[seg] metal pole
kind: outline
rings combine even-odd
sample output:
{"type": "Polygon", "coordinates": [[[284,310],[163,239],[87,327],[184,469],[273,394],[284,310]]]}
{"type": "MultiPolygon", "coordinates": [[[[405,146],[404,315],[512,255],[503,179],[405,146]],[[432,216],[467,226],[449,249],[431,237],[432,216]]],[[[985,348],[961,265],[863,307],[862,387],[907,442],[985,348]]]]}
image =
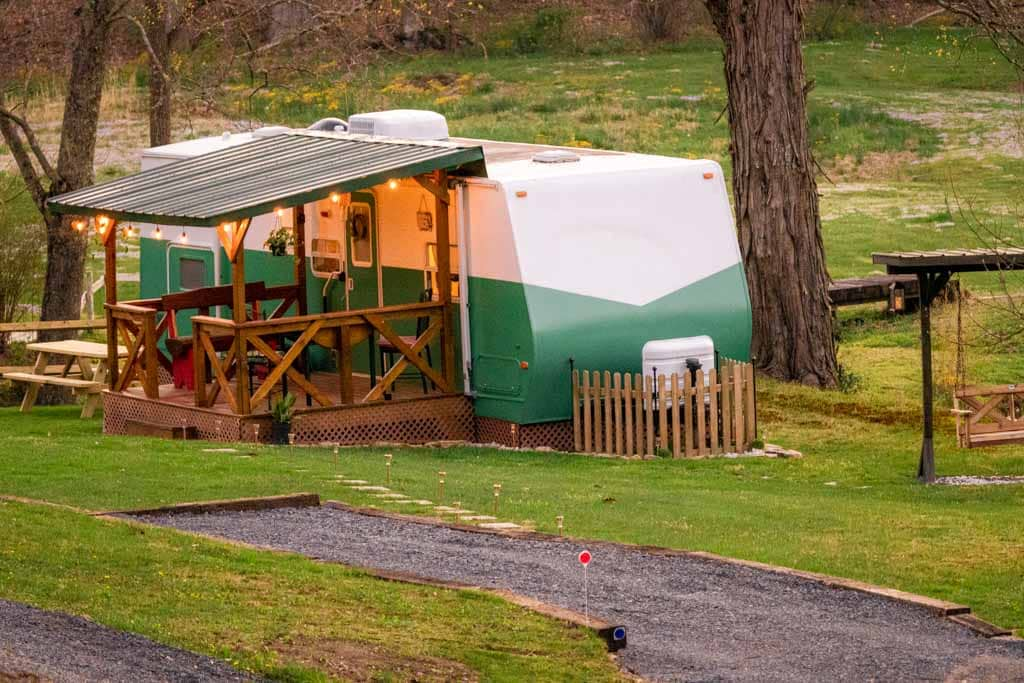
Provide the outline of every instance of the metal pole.
{"type": "Polygon", "coordinates": [[[920,311],[922,370],[923,423],[923,437],[917,477],[923,483],[935,483],[935,462],[933,440],[933,399],[930,312],[933,293],[931,290],[932,278],[928,273],[918,273],[920,296],[920,311]]]}

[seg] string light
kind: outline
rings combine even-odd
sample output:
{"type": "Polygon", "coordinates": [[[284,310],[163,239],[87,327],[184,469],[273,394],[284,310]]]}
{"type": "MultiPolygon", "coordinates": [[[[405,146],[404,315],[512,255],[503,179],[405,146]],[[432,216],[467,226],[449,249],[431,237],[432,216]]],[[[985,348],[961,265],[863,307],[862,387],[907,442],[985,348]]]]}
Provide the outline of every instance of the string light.
{"type": "Polygon", "coordinates": [[[109,222],[109,218],[101,215],[97,217],[96,222],[96,226],[97,232],[101,235],[105,235],[109,222]]]}
{"type": "Polygon", "coordinates": [[[221,226],[225,233],[231,233],[233,229],[234,224],[232,223],[222,223],[221,226]]]}
{"type": "Polygon", "coordinates": [[[277,208],[275,212],[278,218],[280,218],[284,216],[284,209],[282,208],[277,208]]]}
{"type": "Polygon", "coordinates": [[[157,240],[162,240],[162,229],[158,226],[157,226],[153,233],[153,238],[157,240]]]}
{"type": "Polygon", "coordinates": [[[179,241],[183,243],[187,243],[188,241],[188,236],[187,234],[183,229],[180,235],[179,240],[179,241]]]}
{"type": "Polygon", "coordinates": [[[331,201],[336,204],[339,203],[341,198],[340,194],[335,192],[336,193],[331,193],[330,198],[331,201]]]}
{"type": "Polygon", "coordinates": [[[72,222],[72,228],[78,232],[82,232],[86,225],[86,221],[78,219],[72,222]]]}
{"type": "Polygon", "coordinates": [[[390,179],[388,182],[388,187],[392,190],[396,190],[399,186],[399,181],[396,179],[390,179]]]}

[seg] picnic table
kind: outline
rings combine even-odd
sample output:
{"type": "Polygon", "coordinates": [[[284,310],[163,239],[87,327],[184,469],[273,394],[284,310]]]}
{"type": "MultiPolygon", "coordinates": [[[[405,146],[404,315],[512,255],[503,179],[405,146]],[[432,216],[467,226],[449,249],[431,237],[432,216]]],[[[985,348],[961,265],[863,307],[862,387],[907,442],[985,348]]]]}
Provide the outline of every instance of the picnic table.
{"type": "MultiPolygon", "coordinates": [[[[5,379],[26,384],[27,388],[20,408],[21,412],[30,412],[43,385],[70,387],[77,393],[87,395],[82,409],[81,418],[92,418],[98,403],[108,372],[106,344],[76,340],[59,341],[30,343],[26,348],[38,354],[32,372],[9,372],[2,374],[5,379]],[[56,375],[46,373],[52,356],[59,357],[63,363],[63,370],[56,375]]],[[[118,346],[118,358],[125,358],[129,354],[125,346],[118,346]]]]}

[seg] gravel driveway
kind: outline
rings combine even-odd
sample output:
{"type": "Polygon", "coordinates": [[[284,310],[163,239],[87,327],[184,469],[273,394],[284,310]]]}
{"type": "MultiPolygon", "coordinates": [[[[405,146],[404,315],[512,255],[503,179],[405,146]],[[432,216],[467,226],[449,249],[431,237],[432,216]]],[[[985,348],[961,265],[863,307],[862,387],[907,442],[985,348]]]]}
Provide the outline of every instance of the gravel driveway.
{"type": "Polygon", "coordinates": [[[161,645],[141,636],[112,629],[79,617],[36,609],[20,603],[0,600],[0,680],[48,680],[72,683],[99,681],[128,681],[135,683],[174,681],[244,681],[252,679],[224,662],[190,652],[161,645]]]}
{"type": "MultiPolygon", "coordinates": [[[[1024,641],[990,640],[923,610],[862,593],[825,587],[817,582],[694,557],[664,557],[622,547],[600,547],[590,567],[590,609],[597,617],[629,627],[629,646],[618,654],[623,667],[648,679],[669,681],[976,680],[1024,680],[1024,641]]],[[[504,589],[583,612],[582,572],[576,558],[581,546],[571,541],[515,539],[368,515],[326,507],[249,512],[146,517],[144,521],[289,550],[322,559],[504,589]]]]}

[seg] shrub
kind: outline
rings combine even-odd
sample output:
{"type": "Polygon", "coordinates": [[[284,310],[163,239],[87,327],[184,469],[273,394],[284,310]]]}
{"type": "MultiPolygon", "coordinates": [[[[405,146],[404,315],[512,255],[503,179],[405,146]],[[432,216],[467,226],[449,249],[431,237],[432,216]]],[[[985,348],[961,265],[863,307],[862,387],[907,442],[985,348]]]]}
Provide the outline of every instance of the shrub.
{"type": "Polygon", "coordinates": [[[513,28],[511,40],[516,52],[520,54],[533,54],[541,51],[563,49],[567,43],[568,34],[567,30],[571,19],[571,11],[565,8],[542,8],[535,13],[533,17],[513,28]]]}
{"type": "MultiPolygon", "coordinates": [[[[14,322],[22,319],[32,303],[37,301],[42,289],[46,240],[43,228],[39,225],[12,220],[0,204],[0,243],[3,247],[0,251],[0,322],[14,322]]],[[[4,354],[9,338],[9,333],[0,333],[0,354],[4,354]]]]}
{"type": "Polygon", "coordinates": [[[849,0],[820,0],[815,2],[808,12],[804,22],[806,38],[813,41],[820,41],[824,42],[838,40],[848,37],[862,27],[861,19],[853,1],[849,0]]]}
{"type": "Polygon", "coordinates": [[[688,3],[684,0],[632,0],[631,7],[631,14],[643,39],[654,41],[660,41],[667,40],[676,36],[676,32],[688,3]]]}

